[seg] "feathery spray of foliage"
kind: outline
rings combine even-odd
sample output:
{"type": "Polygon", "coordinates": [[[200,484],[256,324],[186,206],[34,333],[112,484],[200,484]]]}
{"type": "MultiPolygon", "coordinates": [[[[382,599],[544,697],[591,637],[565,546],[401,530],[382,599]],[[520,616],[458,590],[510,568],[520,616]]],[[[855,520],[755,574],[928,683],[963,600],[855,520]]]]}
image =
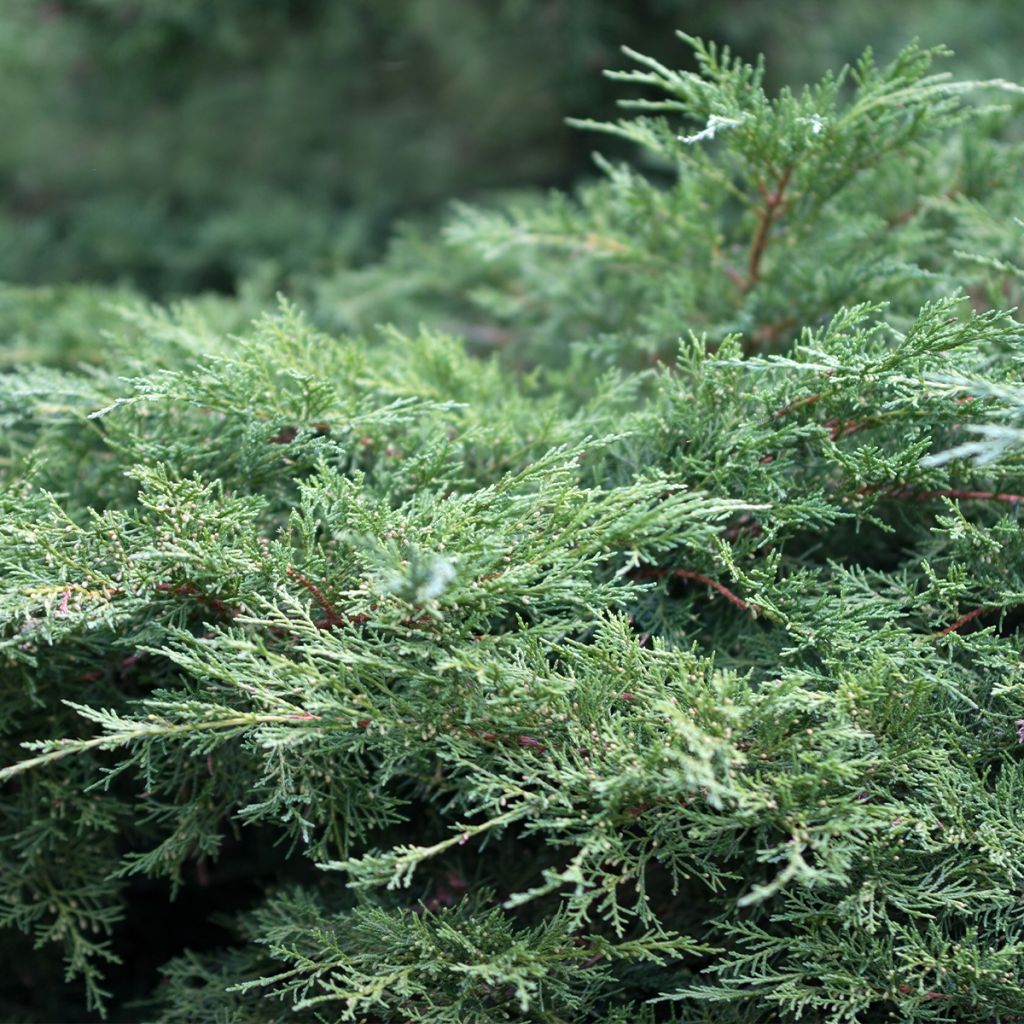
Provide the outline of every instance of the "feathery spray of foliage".
{"type": "Polygon", "coordinates": [[[40,1019],[24,1009],[58,946],[91,1007],[103,1011],[134,901],[159,882],[181,899],[240,870],[259,890],[215,949],[179,951],[141,1015],[152,1021],[560,1022],[1007,1021],[1024,1014],[1024,873],[1021,634],[1024,562],[1020,323],[1007,311],[1021,278],[1007,259],[1020,230],[1005,213],[1019,197],[1012,86],[993,82],[1008,109],[966,106],[977,87],[933,72],[937,52],[910,47],[888,68],[869,59],[805,92],[765,96],[761,70],[692,39],[702,73],[680,73],[633,54],[641,70],[615,76],[657,92],[609,131],[639,143],[655,158],[659,180],[617,165],[579,194],[460,214],[415,275],[403,243],[377,271],[399,318],[436,325],[338,339],[321,332],[365,279],[321,283],[310,320],[287,305],[237,336],[228,308],[95,312],[80,294],[39,300],[109,330],[107,358],[87,370],[40,364],[0,376],[0,648],[4,662],[1,918],[21,977],[2,992],[9,1019],[40,1019]],[[500,339],[500,353],[477,359],[480,338],[500,339]],[[35,959],[18,950],[17,929],[33,937],[35,959]]]}

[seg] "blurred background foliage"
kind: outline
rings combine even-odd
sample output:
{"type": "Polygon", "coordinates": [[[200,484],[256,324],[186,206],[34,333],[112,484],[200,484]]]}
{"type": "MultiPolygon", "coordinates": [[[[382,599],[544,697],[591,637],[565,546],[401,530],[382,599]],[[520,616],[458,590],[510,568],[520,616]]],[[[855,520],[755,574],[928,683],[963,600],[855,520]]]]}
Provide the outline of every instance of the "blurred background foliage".
{"type": "Polygon", "coordinates": [[[618,156],[613,141],[572,130],[565,117],[608,118],[621,91],[601,76],[600,69],[622,66],[621,43],[679,66],[689,54],[672,36],[676,27],[726,43],[746,57],[766,53],[771,86],[803,82],[855,58],[869,43],[885,61],[910,37],[953,46],[957,74],[1019,76],[1024,10],[1019,0],[918,0],[836,3],[805,0],[631,0],[169,0],[6,0],[0,7],[0,279],[21,284],[103,282],[136,288],[161,299],[200,292],[261,294],[343,272],[379,255],[398,220],[431,226],[449,198],[484,201],[502,191],[568,186],[593,174],[591,149],[618,156]]]}

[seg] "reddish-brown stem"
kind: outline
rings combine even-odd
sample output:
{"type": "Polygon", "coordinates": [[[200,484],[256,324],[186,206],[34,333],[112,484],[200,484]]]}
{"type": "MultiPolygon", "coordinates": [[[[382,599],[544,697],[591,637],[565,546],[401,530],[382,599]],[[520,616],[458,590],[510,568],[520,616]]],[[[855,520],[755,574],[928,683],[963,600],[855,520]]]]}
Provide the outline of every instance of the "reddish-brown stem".
{"type": "Polygon", "coordinates": [[[772,419],[781,418],[800,408],[813,404],[824,398],[824,394],[820,393],[816,393],[797,400],[773,412],[768,420],[764,421],[766,423],[772,419]]]}
{"type": "Polygon", "coordinates": [[[916,500],[928,500],[936,498],[945,497],[952,499],[997,501],[1016,505],[1024,500],[1024,495],[986,491],[974,491],[955,489],[940,490],[920,492],[915,496],[916,500]]]}
{"type": "Polygon", "coordinates": [[[195,864],[195,875],[197,884],[203,888],[209,887],[210,883],[210,875],[207,861],[205,855],[201,855],[197,857],[195,864]]]}
{"type": "Polygon", "coordinates": [[[742,273],[732,266],[727,264],[723,266],[723,272],[736,287],[742,291],[748,290],[747,280],[742,273]]]}
{"type": "Polygon", "coordinates": [[[768,242],[771,227],[786,205],[785,193],[792,171],[792,165],[784,169],[778,178],[774,192],[770,193],[761,185],[764,203],[758,214],[759,219],[757,229],[751,245],[747,278],[743,291],[749,291],[760,279],[762,261],[768,242]]]}
{"type": "Polygon", "coordinates": [[[277,434],[270,438],[270,442],[276,444],[288,444],[296,439],[298,432],[296,428],[292,426],[286,426],[277,434]]]}
{"type": "MultiPolygon", "coordinates": [[[[907,223],[915,217],[922,209],[922,204],[916,201],[914,204],[889,218],[886,223],[887,227],[891,229],[907,223]]],[[[943,193],[941,198],[947,200],[955,199],[959,194],[960,190],[957,188],[953,188],[943,193]]]]}
{"type": "Polygon", "coordinates": [[[997,610],[997,608],[992,606],[985,606],[976,608],[962,616],[953,623],[934,634],[937,637],[941,637],[957,631],[963,626],[977,618],[997,610]]]}
{"type": "Polygon", "coordinates": [[[746,612],[752,611],[752,606],[734,593],[717,580],[702,574],[690,570],[679,569],[652,568],[641,570],[636,574],[640,578],[660,578],[667,575],[671,575],[684,580],[701,583],[713,589],[731,603],[746,612]]]}
{"type": "Polygon", "coordinates": [[[546,749],[543,743],[533,737],[526,735],[519,735],[517,739],[519,746],[526,748],[534,749],[542,752],[546,749]]]}
{"type": "Polygon", "coordinates": [[[169,582],[161,582],[156,585],[155,590],[163,592],[171,592],[179,596],[191,596],[196,597],[203,601],[216,613],[225,618],[232,618],[237,613],[237,609],[231,608],[218,598],[214,596],[206,594],[192,582],[176,585],[169,582]]]}
{"type": "Polygon", "coordinates": [[[358,621],[365,621],[365,616],[355,616],[347,618],[340,615],[318,587],[295,569],[290,566],[287,571],[289,575],[302,585],[313,597],[324,612],[326,617],[323,627],[342,626],[349,622],[358,621]]]}
{"type": "MultiPolygon", "coordinates": [[[[1024,495],[1000,492],[986,491],[977,491],[958,489],[948,489],[917,491],[906,488],[892,490],[883,492],[884,496],[900,500],[923,501],[933,500],[944,497],[954,500],[969,500],[994,501],[1015,505],[1024,502],[1024,495]]],[[[870,486],[861,488],[858,493],[869,494],[879,490],[879,488],[870,486]]]]}
{"type": "MultiPolygon", "coordinates": [[[[734,540],[745,534],[755,537],[760,536],[763,532],[763,527],[752,516],[744,515],[735,525],[724,530],[722,535],[725,539],[734,540]]],[[[761,462],[766,461],[763,458],[761,462]]]]}
{"type": "Polygon", "coordinates": [[[835,418],[827,421],[823,424],[829,431],[831,441],[835,441],[869,427],[871,423],[853,420],[842,422],[835,418]]]}
{"type": "Polygon", "coordinates": [[[758,345],[764,345],[773,342],[797,325],[798,321],[795,317],[789,316],[775,322],[761,326],[755,333],[754,338],[758,345]]]}

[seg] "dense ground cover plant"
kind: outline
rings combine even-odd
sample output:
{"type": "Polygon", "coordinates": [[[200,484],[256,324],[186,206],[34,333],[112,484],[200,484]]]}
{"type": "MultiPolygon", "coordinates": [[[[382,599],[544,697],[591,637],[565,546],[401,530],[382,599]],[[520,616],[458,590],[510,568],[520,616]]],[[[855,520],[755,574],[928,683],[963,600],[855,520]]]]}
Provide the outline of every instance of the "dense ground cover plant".
{"type": "Polygon", "coordinates": [[[645,146],[655,169],[605,164],[605,178],[578,192],[459,212],[442,241],[407,235],[377,269],[308,284],[308,315],[287,304],[243,328],[244,302],[156,310],[121,300],[119,314],[90,291],[7,292],[6,329],[25,348],[43,323],[36,365],[8,366],[0,379],[0,654],[4,661],[1,919],[12,969],[3,990],[5,1020],[65,1019],[76,998],[125,1020],[487,1022],[1011,1021],[1024,1013],[1020,608],[1024,606],[1021,327],[1012,310],[1019,288],[1019,89],[1006,83],[956,83],[934,68],[940,53],[911,46],[885,68],[870,59],[805,91],[766,95],[760,69],[689,38],[701,72],[677,72],[637,54],[627,84],[651,88],[636,114],[603,129],[645,146]],[[105,356],[83,369],[62,352],[84,353],[90,331],[105,337],[105,356]],[[372,316],[400,326],[338,335],[372,316]],[[60,949],[72,984],[50,987],[60,949]]]}

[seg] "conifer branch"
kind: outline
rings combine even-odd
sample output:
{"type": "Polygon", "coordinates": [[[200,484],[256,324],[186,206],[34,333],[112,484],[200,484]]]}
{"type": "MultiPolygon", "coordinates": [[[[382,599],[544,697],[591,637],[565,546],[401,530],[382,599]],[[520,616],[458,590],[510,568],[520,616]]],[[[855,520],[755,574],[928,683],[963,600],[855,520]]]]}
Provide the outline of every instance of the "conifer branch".
{"type": "Polygon", "coordinates": [[[70,755],[83,753],[93,749],[110,750],[122,746],[129,746],[136,742],[199,732],[216,732],[251,728],[260,724],[285,723],[317,717],[308,715],[269,715],[249,714],[213,720],[183,723],[155,722],[142,723],[135,727],[128,726],[111,733],[82,740],[65,740],[47,741],[43,745],[53,747],[41,754],[0,768],[0,782],[4,782],[21,774],[65,758],[70,755]]]}
{"type": "Polygon", "coordinates": [[[996,606],[981,606],[963,615],[951,624],[933,634],[937,637],[945,636],[955,632],[975,619],[998,610],[996,606]]]}
{"type": "Polygon", "coordinates": [[[311,594],[325,614],[325,619],[317,625],[324,629],[351,624],[358,624],[368,621],[368,616],[364,614],[359,614],[351,616],[343,616],[338,613],[319,587],[306,578],[293,567],[289,566],[286,572],[311,594]]]}
{"type": "Polygon", "coordinates": [[[789,164],[781,171],[771,192],[760,179],[757,184],[763,203],[758,212],[758,223],[750,248],[747,275],[743,291],[749,291],[757,284],[761,276],[761,264],[768,245],[771,228],[784,211],[787,204],[786,192],[793,170],[793,165],[789,164]]]}
{"type": "Polygon", "coordinates": [[[1024,495],[1004,492],[969,490],[958,488],[941,489],[917,491],[910,489],[895,490],[885,492],[886,496],[899,500],[927,501],[945,498],[953,500],[990,501],[1017,505],[1024,501],[1024,495]]]}
{"type": "Polygon", "coordinates": [[[714,590],[739,609],[746,612],[753,612],[753,606],[728,589],[725,585],[709,576],[689,570],[678,568],[674,569],[660,568],[646,568],[635,571],[635,577],[639,579],[662,578],[670,576],[684,580],[703,584],[714,590]]]}

